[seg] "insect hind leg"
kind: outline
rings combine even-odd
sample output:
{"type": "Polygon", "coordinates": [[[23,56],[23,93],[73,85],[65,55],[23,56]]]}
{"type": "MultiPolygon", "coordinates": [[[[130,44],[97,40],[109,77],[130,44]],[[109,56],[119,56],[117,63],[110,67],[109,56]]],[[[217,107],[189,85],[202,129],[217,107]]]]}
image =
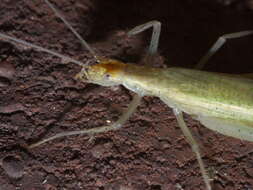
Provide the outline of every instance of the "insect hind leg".
{"type": "Polygon", "coordinates": [[[135,27],[126,34],[129,36],[131,36],[142,32],[152,27],[153,27],[153,30],[151,39],[150,44],[148,49],[148,53],[152,55],[156,53],[158,48],[159,40],[161,29],[161,22],[155,20],[139,25],[135,27]]]}
{"type": "Polygon", "coordinates": [[[203,69],[203,68],[209,59],[223,46],[228,39],[231,39],[244,37],[253,34],[253,30],[247,30],[249,31],[244,31],[233,33],[225,34],[219,37],[217,40],[208,51],[200,60],[196,66],[194,67],[197,69],[203,69]]]}

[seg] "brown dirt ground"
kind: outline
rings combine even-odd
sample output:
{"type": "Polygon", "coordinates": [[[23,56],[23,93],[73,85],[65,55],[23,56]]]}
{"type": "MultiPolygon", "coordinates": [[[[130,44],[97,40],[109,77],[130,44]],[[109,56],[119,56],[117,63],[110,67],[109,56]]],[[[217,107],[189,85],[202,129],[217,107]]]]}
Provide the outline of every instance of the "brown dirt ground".
{"type": "MultiPolygon", "coordinates": [[[[91,141],[85,135],[59,139],[32,150],[25,149],[26,145],[59,132],[104,125],[107,120],[115,121],[130,100],[132,93],[123,88],[107,88],[81,82],[72,78],[81,68],[73,64],[63,64],[60,59],[22,46],[0,41],[0,184],[0,190],[22,189],[27,190],[82,189],[95,190],[180,190],[205,189],[195,157],[177,125],[171,110],[157,98],[145,97],[138,110],[121,130],[98,135],[91,141]]],[[[57,6],[80,34],[88,41],[98,54],[130,62],[138,62],[147,46],[150,32],[126,40],[122,34],[137,25],[155,19],[162,22],[161,42],[159,49],[160,57],[154,65],[192,67],[221,34],[245,30],[253,28],[253,1],[221,0],[214,1],[200,0],[193,1],[163,0],[154,1],[148,0],[130,1],[103,0],[57,0],[57,6]]],[[[79,42],[64,25],[41,0],[36,1],[28,0],[2,0],[0,6],[0,31],[62,53],[85,62],[89,59],[79,42]]],[[[204,160],[213,178],[214,189],[253,189],[253,144],[224,136],[209,130],[187,116],[186,120],[201,146],[204,160]]],[[[249,37],[230,41],[210,61],[204,70],[230,73],[253,72],[253,37],[249,37]]]]}

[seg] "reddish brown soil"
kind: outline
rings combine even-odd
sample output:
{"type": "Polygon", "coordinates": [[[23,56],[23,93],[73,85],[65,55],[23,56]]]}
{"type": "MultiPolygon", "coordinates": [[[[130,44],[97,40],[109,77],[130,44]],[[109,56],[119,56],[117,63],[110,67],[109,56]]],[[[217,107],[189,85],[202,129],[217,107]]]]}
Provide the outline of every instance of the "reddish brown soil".
{"type": "MultiPolygon", "coordinates": [[[[78,136],[60,139],[28,151],[26,146],[41,139],[63,131],[103,126],[107,120],[115,121],[131,99],[132,93],[123,88],[106,88],[77,81],[73,78],[81,68],[73,64],[63,64],[60,59],[16,44],[0,41],[0,183],[0,190],[12,190],[16,189],[29,190],[79,189],[96,190],[186,190],[205,189],[195,157],[177,125],[171,110],[157,98],[145,97],[138,110],[121,130],[98,135],[92,140],[85,136],[78,136]]],[[[188,0],[184,1],[174,0],[149,1],[145,0],[134,1],[100,0],[62,0],[57,2],[57,6],[80,34],[88,41],[98,54],[130,62],[138,62],[143,54],[149,39],[149,32],[127,40],[123,34],[134,26],[155,19],[162,22],[161,42],[159,47],[160,59],[153,65],[192,67],[221,34],[245,30],[253,28],[252,1],[226,1],[188,0]]],[[[0,6],[0,31],[62,53],[85,62],[89,59],[78,41],[64,25],[41,0],[36,1],[28,0],[2,0],[0,6]]],[[[199,143],[200,141],[204,160],[212,176],[214,189],[239,190],[253,189],[253,144],[220,135],[203,127],[197,122],[186,116],[186,120],[199,143]]],[[[245,72],[253,72],[253,37],[230,40],[212,59],[205,69],[210,71],[236,73],[245,72]]]]}

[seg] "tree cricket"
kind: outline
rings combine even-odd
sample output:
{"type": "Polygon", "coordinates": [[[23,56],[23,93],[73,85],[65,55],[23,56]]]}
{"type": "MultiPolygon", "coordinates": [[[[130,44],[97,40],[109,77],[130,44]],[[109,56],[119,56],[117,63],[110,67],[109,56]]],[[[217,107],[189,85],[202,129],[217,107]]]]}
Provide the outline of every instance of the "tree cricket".
{"type": "MultiPolygon", "coordinates": [[[[158,97],[167,105],[172,108],[179,126],[190,145],[192,150],[196,155],[202,176],[207,190],[211,190],[211,180],[206,170],[203,162],[198,144],[192,135],[184,120],[182,112],[187,113],[206,127],[222,134],[244,140],[253,141],[253,78],[249,75],[238,75],[200,71],[211,57],[220,49],[227,39],[238,38],[253,34],[253,31],[245,31],[222,35],[214,44],[196,66],[195,69],[175,68],[169,68],[165,69],[157,68],[153,68],[149,66],[149,61],[143,66],[126,64],[120,61],[98,56],[88,44],[72,27],[48,0],[43,0],[52,10],[65,24],[80,41],[93,57],[96,63],[92,65],[86,64],[50,50],[44,48],[4,34],[0,32],[1,39],[31,47],[39,51],[45,52],[81,66],[82,70],[75,77],[84,82],[98,84],[102,86],[109,86],[122,85],[129,90],[136,93],[128,108],[116,122],[111,125],[84,130],[64,132],[60,133],[31,145],[28,147],[31,149],[45,143],[61,137],[84,134],[88,135],[92,135],[113,130],[119,130],[135,111],[140,103],[143,96],[153,96],[158,97]]],[[[160,21],[151,21],[134,28],[127,33],[130,37],[153,27],[153,31],[148,51],[148,57],[154,56],[157,52],[161,27],[160,21]]]]}

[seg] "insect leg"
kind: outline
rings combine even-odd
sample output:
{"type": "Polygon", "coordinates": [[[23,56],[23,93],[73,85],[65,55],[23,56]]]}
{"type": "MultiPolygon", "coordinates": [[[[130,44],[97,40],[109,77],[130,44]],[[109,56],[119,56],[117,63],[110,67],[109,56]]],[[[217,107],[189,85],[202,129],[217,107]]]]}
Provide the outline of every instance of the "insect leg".
{"type": "Polygon", "coordinates": [[[158,21],[154,20],[141,25],[135,27],[126,34],[130,36],[143,32],[145,30],[151,28],[149,27],[153,27],[153,30],[151,39],[148,51],[148,53],[152,55],[156,53],[157,51],[158,46],[159,42],[159,38],[161,30],[161,23],[158,21]]]}
{"type": "Polygon", "coordinates": [[[53,136],[30,145],[28,148],[33,148],[45,143],[53,140],[58,138],[75,135],[84,135],[84,134],[88,135],[92,135],[109,131],[116,130],[122,127],[125,122],[129,119],[132,114],[133,114],[140,103],[142,97],[136,94],[133,98],[133,99],[129,105],[127,111],[124,113],[122,115],[115,123],[109,126],[96,127],[96,128],[82,130],[76,131],[72,131],[59,133],[53,136]]]}
{"type": "Polygon", "coordinates": [[[176,117],[178,124],[180,127],[183,133],[191,147],[192,150],[196,155],[202,176],[203,176],[206,187],[209,190],[211,190],[210,180],[205,168],[203,161],[201,157],[200,149],[199,148],[198,144],[192,135],[189,129],[184,121],[182,112],[179,110],[175,108],[174,107],[173,111],[176,117]]]}
{"type": "Polygon", "coordinates": [[[233,33],[223,35],[218,38],[218,39],[212,46],[204,56],[203,56],[195,67],[197,69],[202,69],[209,59],[223,46],[227,39],[230,39],[244,37],[253,34],[253,30],[249,30],[251,31],[244,31],[233,33]]]}

